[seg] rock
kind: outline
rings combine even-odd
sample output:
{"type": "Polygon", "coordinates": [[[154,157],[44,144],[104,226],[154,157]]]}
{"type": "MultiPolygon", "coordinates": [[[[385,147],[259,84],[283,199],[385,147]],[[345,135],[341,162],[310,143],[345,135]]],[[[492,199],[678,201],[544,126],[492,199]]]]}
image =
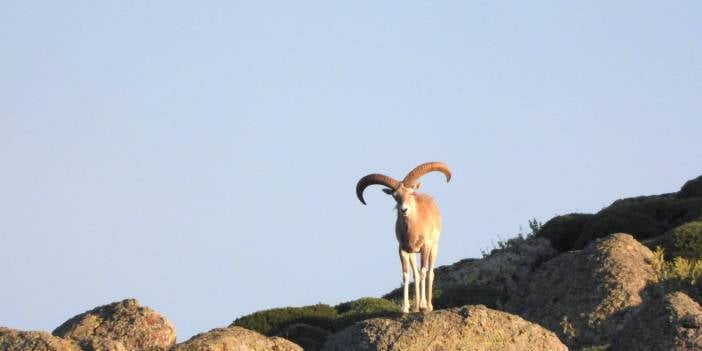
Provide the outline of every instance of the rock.
{"type": "Polygon", "coordinates": [[[20,331],[8,328],[0,327],[0,350],[7,351],[24,351],[28,350],[37,351],[80,351],[78,345],[69,340],[66,340],[52,335],[47,332],[31,331],[20,331]]]}
{"type": "MultiPolygon", "coordinates": [[[[165,317],[147,307],[143,307],[134,299],[128,299],[102,306],[76,316],[67,321],[53,331],[53,335],[74,340],[82,345],[106,345],[106,341],[100,341],[99,339],[117,340],[128,350],[168,350],[175,344],[176,336],[175,328],[165,317]]],[[[113,343],[114,351],[119,350],[118,346],[113,343]]]]}
{"type": "Polygon", "coordinates": [[[386,318],[377,318],[360,322],[330,337],[322,349],[328,351],[374,350],[378,351],[401,350],[411,351],[440,350],[463,350],[467,351],[512,350],[516,351],[543,350],[567,350],[554,333],[514,315],[490,309],[481,305],[452,308],[425,314],[412,314],[390,319],[386,318]]]}
{"type": "Polygon", "coordinates": [[[676,292],[646,304],[637,315],[632,318],[615,338],[609,350],[614,351],[640,350],[645,351],[673,351],[702,350],[702,307],[684,293],[676,292]]]}
{"type": "Polygon", "coordinates": [[[232,327],[214,329],[208,332],[199,334],[194,336],[186,342],[177,345],[170,351],[303,351],[301,347],[285,339],[278,337],[267,337],[254,331],[239,327],[234,326],[232,327]]]}
{"type": "Polygon", "coordinates": [[[507,305],[507,310],[554,331],[570,346],[597,345],[606,344],[635,313],[643,298],[647,296],[644,289],[648,283],[656,281],[656,275],[651,263],[653,253],[630,235],[618,233],[598,240],[588,245],[584,250],[567,252],[543,264],[528,280],[520,294],[513,296],[507,305]]]}

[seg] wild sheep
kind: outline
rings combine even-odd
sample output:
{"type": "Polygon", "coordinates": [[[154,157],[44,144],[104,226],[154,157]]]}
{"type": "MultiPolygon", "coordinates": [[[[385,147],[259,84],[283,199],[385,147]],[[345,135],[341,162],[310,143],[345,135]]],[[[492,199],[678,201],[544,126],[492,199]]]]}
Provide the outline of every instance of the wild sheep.
{"type": "Polygon", "coordinates": [[[446,164],[439,162],[428,162],[415,167],[401,182],[382,174],[369,174],[359,180],[356,187],[356,195],[365,206],[366,202],[363,197],[363,192],[369,185],[382,185],[388,187],[382,190],[387,194],[392,195],[396,203],[397,216],[395,228],[396,235],[399,245],[399,253],[402,265],[403,287],[403,298],[402,313],[409,313],[409,281],[408,264],[411,265],[415,287],[415,298],[414,311],[433,311],[432,292],[434,276],[434,267],[438,251],[438,244],[441,228],[441,218],[438,207],[431,196],[416,192],[422,186],[417,180],[425,174],[434,171],[442,172],[446,176],[447,182],[451,180],[451,173],[449,168],[446,164]],[[421,276],[418,271],[416,261],[416,253],[420,253],[421,259],[421,276]]]}

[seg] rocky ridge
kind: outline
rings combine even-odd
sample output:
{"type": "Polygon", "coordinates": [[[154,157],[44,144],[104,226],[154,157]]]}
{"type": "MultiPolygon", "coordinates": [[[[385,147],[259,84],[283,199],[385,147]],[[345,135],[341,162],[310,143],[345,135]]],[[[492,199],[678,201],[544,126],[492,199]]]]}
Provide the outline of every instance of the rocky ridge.
{"type": "Polygon", "coordinates": [[[385,299],[365,298],[333,306],[320,305],[267,310],[239,318],[227,328],[217,328],[176,345],[174,326],[161,314],[130,299],[98,307],[69,319],[52,332],[22,331],[0,327],[0,350],[75,351],[100,351],[275,350],[454,350],[610,350],[702,350],[702,307],[698,304],[702,295],[702,176],[686,183],[678,193],[621,199],[596,214],[572,214],[554,217],[532,236],[510,239],[481,259],[466,259],[451,265],[436,268],[436,305],[442,309],[426,314],[397,315],[397,305],[385,299]],[[250,330],[236,325],[238,321],[251,326],[250,330]],[[658,245],[666,250],[651,252],[658,245]]]}

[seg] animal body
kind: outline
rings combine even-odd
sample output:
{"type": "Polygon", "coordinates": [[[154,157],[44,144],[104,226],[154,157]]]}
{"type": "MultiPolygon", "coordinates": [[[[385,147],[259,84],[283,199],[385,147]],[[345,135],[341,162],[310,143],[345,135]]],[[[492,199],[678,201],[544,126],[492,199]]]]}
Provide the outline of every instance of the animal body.
{"type": "Polygon", "coordinates": [[[420,177],[427,173],[434,171],[442,172],[446,176],[447,182],[451,180],[451,173],[449,168],[446,164],[439,162],[427,162],[416,167],[401,181],[382,174],[369,174],[359,180],[356,187],[356,193],[359,200],[365,205],[363,193],[366,188],[371,185],[382,185],[386,187],[383,191],[387,194],[392,196],[396,202],[397,217],[395,227],[395,231],[399,246],[399,254],[402,266],[403,288],[403,300],[402,313],[409,313],[409,268],[411,267],[415,284],[415,296],[414,311],[433,311],[432,294],[434,275],[434,268],[438,251],[439,238],[441,230],[441,218],[439,210],[435,202],[431,196],[417,192],[421,185],[418,181],[420,177]],[[416,253],[420,254],[421,265],[418,271],[416,259],[416,253]]]}

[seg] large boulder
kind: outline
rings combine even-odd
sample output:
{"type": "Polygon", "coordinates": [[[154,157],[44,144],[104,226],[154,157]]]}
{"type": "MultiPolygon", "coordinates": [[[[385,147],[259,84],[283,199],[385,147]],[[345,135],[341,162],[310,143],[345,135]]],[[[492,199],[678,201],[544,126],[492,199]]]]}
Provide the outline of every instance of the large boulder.
{"type": "MultiPolygon", "coordinates": [[[[128,299],[102,306],[78,315],[70,319],[54,330],[52,335],[74,340],[87,349],[93,345],[105,345],[109,342],[100,339],[116,340],[129,350],[168,350],[175,344],[176,336],[175,328],[167,319],[150,308],[140,306],[136,299],[128,299]]],[[[116,351],[119,346],[112,344],[116,351]]]]}
{"type": "Polygon", "coordinates": [[[71,341],[60,338],[52,335],[47,332],[33,331],[20,331],[8,328],[0,327],[0,350],[7,351],[24,351],[28,350],[37,351],[80,351],[78,345],[71,341]]]}
{"type": "Polygon", "coordinates": [[[330,351],[349,351],[353,350],[366,351],[380,351],[401,350],[405,351],[450,350],[478,351],[503,350],[523,351],[536,350],[567,350],[554,333],[521,318],[504,312],[493,310],[481,305],[440,310],[426,314],[413,314],[395,318],[379,318],[362,321],[330,337],[324,345],[323,350],[330,351]]]}
{"type": "Polygon", "coordinates": [[[571,346],[597,345],[606,344],[631,317],[647,295],[644,289],[649,282],[655,282],[657,278],[656,273],[652,266],[652,252],[636,240],[631,235],[618,233],[598,240],[590,244],[582,251],[573,251],[564,253],[545,263],[530,277],[520,293],[512,298],[507,305],[507,310],[554,331],[571,346]]]}
{"type": "Polygon", "coordinates": [[[642,309],[622,330],[616,337],[613,342],[610,350],[617,351],[639,350],[644,351],[677,351],[702,350],[702,307],[682,292],[676,292],[646,304],[642,309]]]}
{"type": "Polygon", "coordinates": [[[303,351],[301,347],[285,339],[278,337],[267,337],[259,333],[240,327],[233,326],[233,327],[214,329],[208,332],[199,334],[194,336],[186,342],[176,345],[171,351],[303,351]]]}

